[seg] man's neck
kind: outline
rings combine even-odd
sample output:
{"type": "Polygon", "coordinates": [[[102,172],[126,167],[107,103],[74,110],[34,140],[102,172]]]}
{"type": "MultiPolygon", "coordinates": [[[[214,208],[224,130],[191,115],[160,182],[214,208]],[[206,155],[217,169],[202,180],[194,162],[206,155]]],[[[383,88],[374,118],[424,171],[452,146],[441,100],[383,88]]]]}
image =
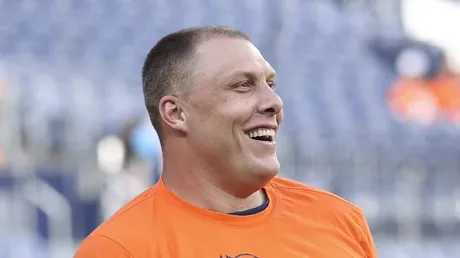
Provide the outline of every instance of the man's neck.
{"type": "Polygon", "coordinates": [[[245,198],[239,198],[225,191],[212,182],[196,175],[196,173],[191,173],[186,170],[184,174],[179,171],[169,171],[165,168],[162,177],[165,184],[170,190],[180,198],[196,206],[213,211],[224,213],[231,213],[251,209],[263,204],[268,199],[263,190],[257,191],[245,198]]]}

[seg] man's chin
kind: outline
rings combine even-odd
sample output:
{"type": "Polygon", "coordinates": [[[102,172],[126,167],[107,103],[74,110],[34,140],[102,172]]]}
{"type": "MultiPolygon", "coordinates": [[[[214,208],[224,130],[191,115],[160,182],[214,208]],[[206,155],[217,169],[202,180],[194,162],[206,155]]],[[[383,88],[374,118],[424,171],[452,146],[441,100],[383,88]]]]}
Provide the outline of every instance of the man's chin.
{"type": "Polygon", "coordinates": [[[277,160],[275,161],[270,161],[262,162],[258,168],[256,173],[258,177],[259,177],[263,180],[267,180],[268,181],[270,180],[278,174],[280,170],[280,165],[278,161],[277,160]]]}

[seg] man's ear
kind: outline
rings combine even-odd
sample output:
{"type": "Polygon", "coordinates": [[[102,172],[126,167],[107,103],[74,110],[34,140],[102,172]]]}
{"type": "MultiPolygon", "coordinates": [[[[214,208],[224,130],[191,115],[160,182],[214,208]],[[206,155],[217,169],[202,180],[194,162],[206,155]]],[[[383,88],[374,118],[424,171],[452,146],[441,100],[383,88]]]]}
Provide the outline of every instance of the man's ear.
{"type": "Polygon", "coordinates": [[[184,108],[181,104],[180,100],[174,96],[165,96],[160,99],[159,108],[159,112],[165,124],[173,129],[183,132],[187,132],[186,123],[185,125],[186,116],[184,112],[184,108]]]}

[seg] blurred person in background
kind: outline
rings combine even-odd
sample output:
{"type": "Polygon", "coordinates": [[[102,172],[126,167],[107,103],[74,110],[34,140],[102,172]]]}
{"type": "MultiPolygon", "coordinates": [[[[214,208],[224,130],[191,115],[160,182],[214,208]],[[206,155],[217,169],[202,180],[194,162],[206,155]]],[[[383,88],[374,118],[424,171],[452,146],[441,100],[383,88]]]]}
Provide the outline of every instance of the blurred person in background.
{"type": "Polygon", "coordinates": [[[149,52],[143,67],[143,85],[146,105],[152,122],[162,143],[164,170],[158,183],[135,198],[99,227],[82,242],[76,254],[75,258],[116,257],[121,258],[176,257],[378,257],[369,227],[361,209],[331,193],[277,176],[280,168],[276,153],[276,135],[283,115],[283,103],[275,90],[275,72],[246,34],[228,27],[197,27],[179,31],[162,38],[149,52]]]}
{"type": "Polygon", "coordinates": [[[399,77],[389,92],[389,105],[390,109],[394,115],[404,121],[419,124],[429,125],[444,121],[455,124],[460,124],[460,83],[458,73],[455,72],[449,64],[449,57],[439,49],[433,53],[427,45],[423,47],[408,47],[400,52],[396,59],[395,65],[399,77]]]}
{"type": "Polygon", "coordinates": [[[120,137],[110,136],[104,138],[101,144],[107,144],[109,151],[113,151],[114,147],[110,142],[114,142],[119,141],[119,146],[121,153],[121,159],[119,168],[109,169],[104,169],[107,173],[106,187],[101,202],[104,220],[111,216],[126,203],[149,187],[156,179],[159,173],[159,166],[158,161],[161,157],[161,150],[155,132],[149,123],[149,131],[145,126],[145,119],[139,119],[135,118],[125,123],[120,137]]]}
{"type": "Polygon", "coordinates": [[[389,108],[395,117],[405,122],[423,125],[429,125],[434,123],[438,120],[440,112],[436,97],[427,84],[427,76],[433,63],[431,56],[427,52],[422,49],[414,47],[409,47],[402,50],[395,58],[395,69],[398,76],[399,76],[389,92],[388,101],[389,108]]]}

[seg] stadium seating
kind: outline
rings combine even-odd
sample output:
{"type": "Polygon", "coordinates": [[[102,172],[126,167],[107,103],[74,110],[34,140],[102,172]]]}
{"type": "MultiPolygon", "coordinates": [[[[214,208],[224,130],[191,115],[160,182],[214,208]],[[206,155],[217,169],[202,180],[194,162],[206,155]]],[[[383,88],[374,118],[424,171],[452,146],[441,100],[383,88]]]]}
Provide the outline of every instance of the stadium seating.
{"type": "MultiPolygon", "coordinates": [[[[252,1],[172,0],[127,1],[122,0],[98,1],[83,0],[67,1],[24,1],[2,0],[0,4],[0,62],[6,64],[14,91],[18,92],[21,121],[30,146],[36,153],[57,148],[62,155],[84,157],[94,152],[96,140],[106,133],[120,131],[124,122],[135,116],[142,116],[144,111],[140,75],[143,58],[155,42],[166,33],[189,25],[224,24],[235,26],[248,32],[279,74],[277,90],[284,100],[285,110],[280,156],[286,168],[283,174],[330,190],[360,205],[369,217],[382,257],[449,257],[460,253],[458,242],[460,235],[460,150],[458,129],[445,125],[427,128],[407,125],[395,120],[386,109],[386,92],[396,76],[373,53],[369,45],[374,33],[383,33],[375,16],[367,8],[345,10],[334,1],[316,0],[252,1]],[[405,234],[416,242],[400,245],[388,240],[405,234]],[[429,245],[419,241],[422,228],[425,235],[431,237],[429,245]],[[441,239],[441,235],[456,238],[457,242],[449,243],[441,239]]],[[[47,182],[65,197],[72,208],[74,236],[77,242],[96,225],[97,203],[80,200],[74,185],[76,175],[63,171],[45,172],[37,170],[36,176],[47,182]]],[[[0,194],[7,193],[15,180],[3,178],[0,172],[0,194]]],[[[39,214],[40,230],[32,233],[47,236],[43,214],[39,214]]],[[[14,257],[3,254],[0,241],[0,258],[14,257]]]]}

